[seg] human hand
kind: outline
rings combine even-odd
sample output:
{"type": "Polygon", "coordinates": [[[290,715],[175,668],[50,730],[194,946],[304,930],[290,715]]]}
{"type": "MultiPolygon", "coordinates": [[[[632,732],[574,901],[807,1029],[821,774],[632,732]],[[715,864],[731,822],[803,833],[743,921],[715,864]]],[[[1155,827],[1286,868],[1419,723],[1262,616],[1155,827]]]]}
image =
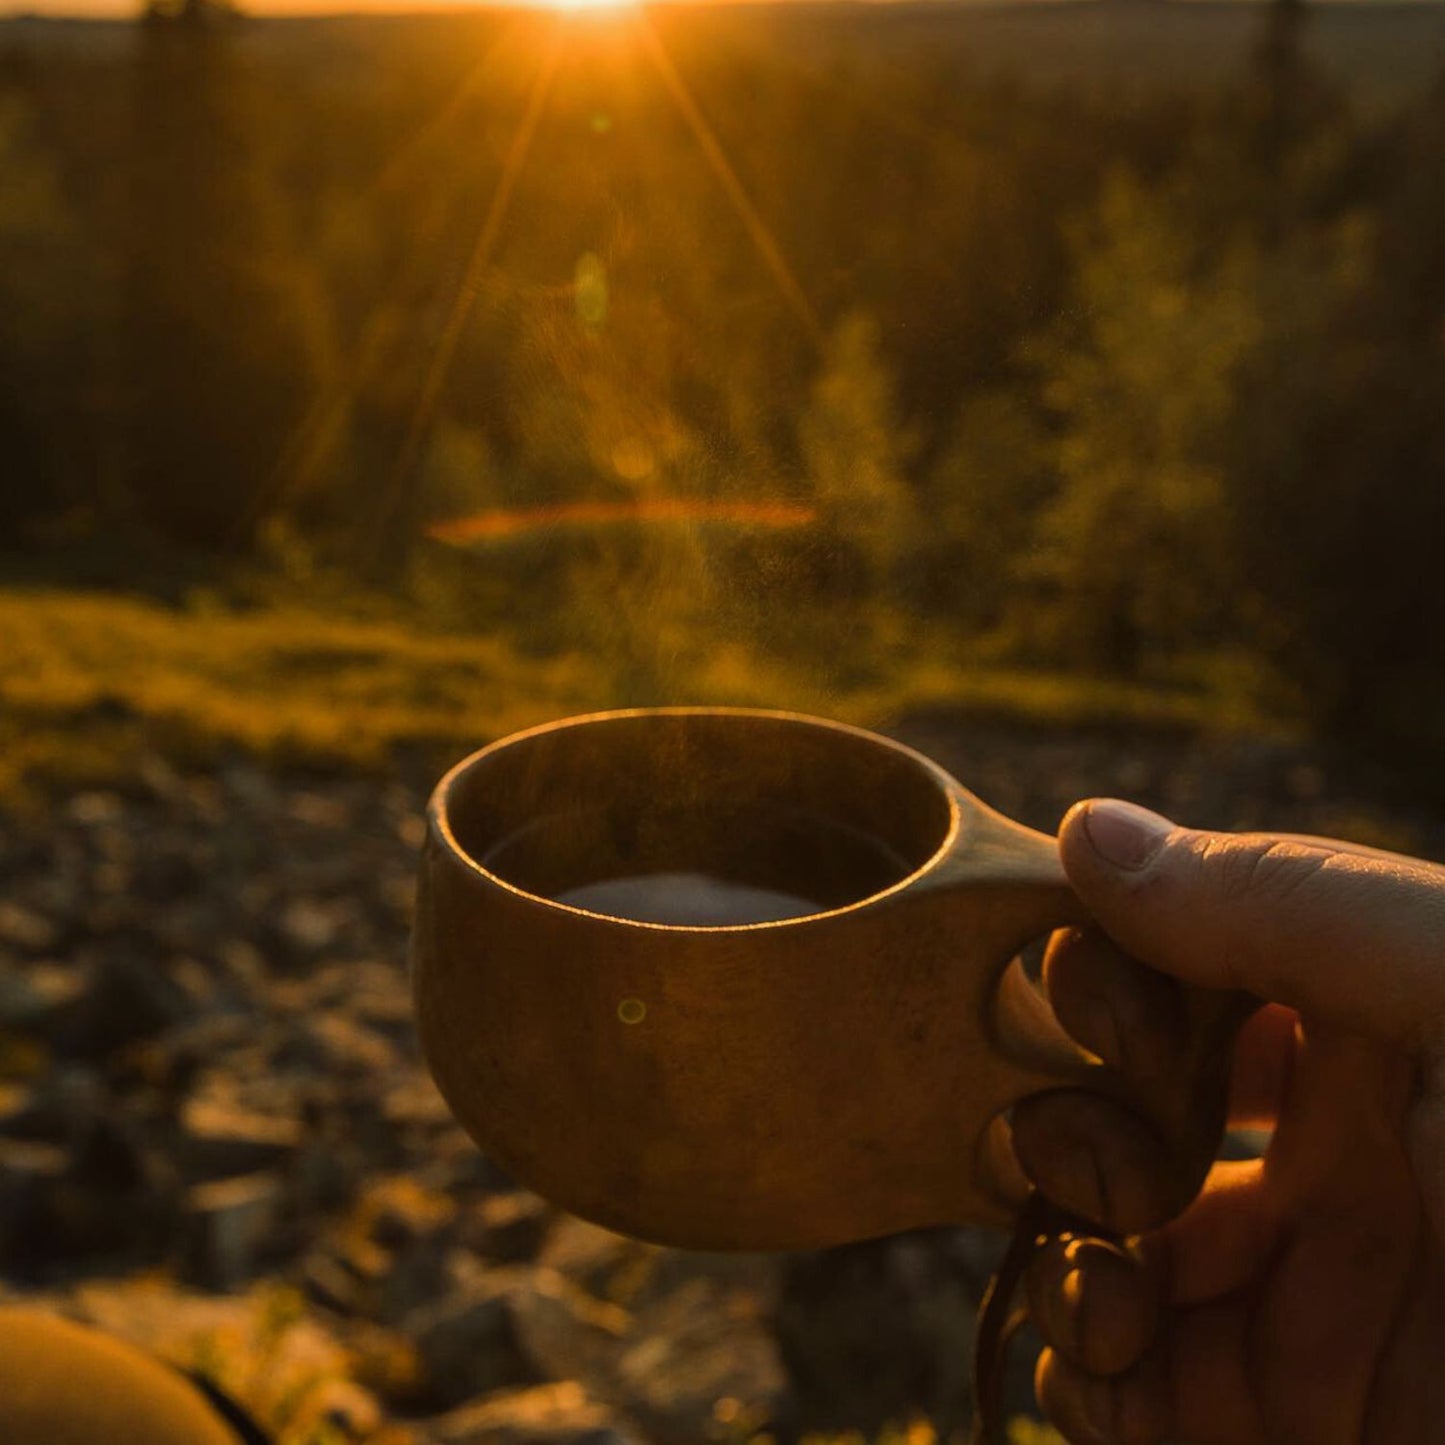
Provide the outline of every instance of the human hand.
{"type": "Polygon", "coordinates": [[[1216,1164],[1199,1196],[1171,1222],[1167,1156],[1138,1121],[1088,1095],[1061,1093],[1027,1101],[1014,1112],[1015,1148],[1026,1171],[1054,1201],[1122,1232],[1146,1231],[1128,1252],[1081,1239],[1055,1241],[1034,1260],[1028,1283],[1031,1312],[1047,1344],[1036,1379],[1044,1411],[1071,1441],[1142,1445],[1168,1440],[1204,1445],[1416,1445],[1445,1438],[1445,867],[1322,839],[1192,832],[1125,803],[1080,803],[1066,818],[1059,839],[1066,872],[1098,927],[1055,935],[1045,962],[1045,985],[1059,1018],[1082,1044],[1122,1071],[1147,1098],[1184,1098],[1184,984],[1248,991],[1266,1002],[1241,1030],[1230,1088],[1230,1122],[1275,1128],[1264,1159],[1216,1164]]]}

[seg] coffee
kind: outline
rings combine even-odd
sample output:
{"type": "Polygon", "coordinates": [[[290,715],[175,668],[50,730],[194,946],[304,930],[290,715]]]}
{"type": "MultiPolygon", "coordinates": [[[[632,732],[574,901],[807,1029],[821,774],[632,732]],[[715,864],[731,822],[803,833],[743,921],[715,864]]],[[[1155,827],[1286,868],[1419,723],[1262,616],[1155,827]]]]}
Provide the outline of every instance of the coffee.
{"type": "Polygon", "coordinates": [[[637,808],[581,808],[543,814],[501,838],[478,859],[484,868],[528,892],[603,914],[658,924],[716,926],[777,921],[844,907],[892,887],[909,873],[909,863],[880,838],[813,811],[755,802],[746,806],[711,799],[685,805],[645,798],[637,808]]]}
{"type": "Polygon", "coordinates": [[[555,901],[602,914],[636,921],[683,926],[719,926],[779,921],[824,911],[824,905],[786,892],[752,886],[700,872],[656,872],[593,882],[555,894],[555,901]]]}

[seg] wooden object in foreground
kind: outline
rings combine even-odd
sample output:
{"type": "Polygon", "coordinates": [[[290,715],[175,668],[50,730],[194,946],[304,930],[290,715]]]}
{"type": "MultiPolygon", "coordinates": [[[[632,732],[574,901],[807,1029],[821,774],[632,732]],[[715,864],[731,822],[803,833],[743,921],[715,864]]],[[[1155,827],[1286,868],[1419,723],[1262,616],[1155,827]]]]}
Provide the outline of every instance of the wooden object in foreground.
{"type": "Polygon", "coordinates": [[[201,1392],[181,1374],[131,1346],[106,1335],[37,1310],[0,1307],[0,1439],[7,1445],[241,1445],[241,1437],[222,1420],[201,1392]]]}

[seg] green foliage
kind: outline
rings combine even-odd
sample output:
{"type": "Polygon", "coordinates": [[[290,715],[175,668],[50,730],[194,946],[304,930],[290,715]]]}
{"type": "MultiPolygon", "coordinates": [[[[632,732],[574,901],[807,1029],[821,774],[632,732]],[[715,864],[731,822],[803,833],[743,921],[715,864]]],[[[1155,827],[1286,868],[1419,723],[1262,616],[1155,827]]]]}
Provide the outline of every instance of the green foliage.
{"type": "Polygon", "coordinates": [[[1260,717],[1221,709],[1211,696],[995,667],[949,653],[946,637],[916,635],[848,687],[839,687],[827,662],[802,666],[763,646],[684,626],[682,617],[656,629],[639,625],[634,635],[597,628],[598,649],[544,650],[523,633],[500,636],[475,629],[439,632],[430,616],[408,623],[395,620],[395,599],[354,594],[326,609],[281,598],[237,610],[199,594],[183,609],[113,595],[0,589],[0,794],[10,805],[41,780],[114,782],[158,750],[180,763],[208,764],[239,751],[274,760],[368,769],[388,764],[399,753],[422,756],[432,769],[494,737],[556,716],[654,701],[792,707],[874,725],[908,710],[946,704],[987,714],[1051,722],[1098,723],[1128,719],[1193,729],[1261,726],[1260,717]]]}
{"type": "Polygon", "coordinates": [[[34,107],[17,89],[0,84],[0,289],[0,449],[11,483],[0,483],[0,528],[10,528],[29,518],[51,515],[96,487],[94,453],[78,430],[77,391],[94,384],[95,342],[88,329],[109,318],[110,300],[102,263],[65,191],[57,162],[40,135],[34,107]]]}
{"type": "Polygon", "coordinates": [[[871,598],[887,586],[914,538],[913,499],[905,477],[906,443],[880,344],[877,322],[863,312],[846,315],[828,338],[807,407],[799,423],[801,456],[810,491],[822,510],[823,522],[847,554],[843,561],[856,590],[871,598]]]}
{"type": "Polygon", "coordinates": [[[1194,230],[1188,209],[1167,192],[1148,189],[1132,175],[1117,172],[1107,180],[1094,213],[1078,231],[1076,242],[1076,309],[1029,349],[1054,423],[1057,494],[1038,516],[1033,546],[1020,562],[1033,604],[1032,622],[1045,646],[1069,662],[1131,676],[1182,647],[1199,647],[1229,628],[1238,587],[1228,526],[1223,450],[1242,364],[1259,342],[1264,323],[1257,304],[1259,258],[1246,240],[1222,246],[1194,230]]]}
{"type": "Polygon", "coordinates": [[[1021,390],[981,390],[966,400],[955,425],[922,487],[922,505],[930,525],[920,538],[921,594],[931,610],[956,618],[963,627],[980,634],[995,632],[1006,622],[1018,590],[1018,572],[1027,565],[1040,512],[1058,490],[1054,442],[1030,397],[1021,390]]]}

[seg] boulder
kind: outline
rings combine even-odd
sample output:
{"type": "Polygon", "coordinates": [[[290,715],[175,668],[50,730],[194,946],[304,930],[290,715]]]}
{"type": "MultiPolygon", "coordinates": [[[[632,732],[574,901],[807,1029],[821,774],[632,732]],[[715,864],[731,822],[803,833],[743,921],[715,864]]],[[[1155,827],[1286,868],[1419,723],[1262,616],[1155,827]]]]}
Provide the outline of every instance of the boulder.
{"type": "Polygon", "coordinates": [[[453,1412],[430,1423],[429,1432],[438,1445],[643,1445],[642,1438],[605,1406],[589,1398],[579,1383],[568,1381],[522,1390],[507,1392],[453,1412]]]}
{"type": "Polygon", "coordinates": [[[199,1284],[218,1291],[228,1291],[256,1276],[267,1261],[281,1217],[285,1194],[284,1183],[275,1173],[267,1171],[196,1184],[185,1193],[184,1220],[187,1237],[187,1263],[190,1276],[199,1284]]]}
{"type": "Polygon", "coordinates": [[[127,948],[107,952],[92,965],[84,987],[55,1028],[56,1049],[72,1057],[98,1058],[131,1044],[154,1037],[190,1018],[203,1003],[190,995],[153,956],[127,948]]]}
{"type": "Polygon", "coordinates": [[[79,970],[72,966],[51,962],[20,963],[10,964],[0,955],[0,1033],[13,1032],[49,1041],[83,991],[84,981],[79,970]]]}
{"type": "Polygon", "coordinates": [[[541,1250],[556,1213],[544,1200],[527,1190],[495,1194],[480,1201],[468,1221],[463,1234],[464,1242],[484,1258],[500,1263],[516,1263],[534,1260],[541,1250]]]}
{"type": "Polygon", "coordinates": [[[976,1310],[986,1277],[979,1274],[980,1250],[958,1230],[923,1230],[890,1238],[785,1258],[773,1326],[788,1385],[787,1434],[861,1429],[871,1435],[890,1425],[920,1417],[929,1419],[945,1439],[969,1418],[971,1394],[970,1367],[976,1310]]]}
{"type": "Polygon", "coordinates": [[[8,899],[0,899],[0,945],[30,956],[43,956],[57,948],[62,938],[62,929],[50,916],[39,910],[8,899]]]}
{"type": "Polygon", "coordinates": [[[420,1373],[419,1392],[433,1408],[447,1409],[504,1388],[540,1383],[544,1377],[526,1353],[518,1333],[514,1303],[515,1285],[461,1291],[414,1312],[401,1325],[402,1332],[414,1345],[420,1373]]]}

